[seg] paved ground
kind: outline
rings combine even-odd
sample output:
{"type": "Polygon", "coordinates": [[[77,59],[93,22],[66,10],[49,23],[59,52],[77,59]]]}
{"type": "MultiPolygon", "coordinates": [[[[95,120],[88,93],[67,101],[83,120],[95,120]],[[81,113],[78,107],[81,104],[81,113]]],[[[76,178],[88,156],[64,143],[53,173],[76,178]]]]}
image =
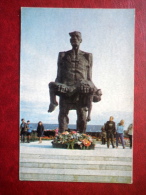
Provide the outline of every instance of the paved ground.
{"type": "Polygon", "coordinates": [[[52,147],[51,141],[42,141],[41,145],[40,143],[39,145],[38,141],[34,141],[36,142],[24,143],[20,143],[20,153],[37,154],[38,152],[38,154],[42,153],[47,154],[54,154],[55,151],[55,154],[66,154],[71,155],[75,153],[78,155],[82,155],[89,154],[97,156],[99,155],[102,156],[127,157],[132,157],[132,150],[128,147],[127,146],[124,150],[121,145],[117,148],[112,148],[112,146],[111,145],[108,149],[106,145],[101,145],[100,141],[99,143],[98,141],[97,143],[94,150],[86,150],[68,149],[57,149],[52,147]]]}

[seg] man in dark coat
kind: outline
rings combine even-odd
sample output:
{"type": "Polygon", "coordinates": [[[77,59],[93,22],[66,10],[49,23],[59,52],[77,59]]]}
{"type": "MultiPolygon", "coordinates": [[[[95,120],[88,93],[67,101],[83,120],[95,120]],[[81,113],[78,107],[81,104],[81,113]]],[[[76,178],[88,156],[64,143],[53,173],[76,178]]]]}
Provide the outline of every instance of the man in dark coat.
{"type": "Polygon", "coordinates": [[[70,42],[72,46],[72,50],[65,52],[60,52],[58,58],[58,65],[57,78],[54,82],[49,83],[50,93],[50,104],[48,112],[52,112],[58,104],[56,100],[56,95],[60,96],[59,108],[60,110],[58,119],[59,121],[59,132],[62,132],[68,129],[69,118],[68,117],[69,110],[76,110],[77,114],[77,130],[81,133],[86,131],[86,124],[90,119],[90,114],[92,106],[92,102],[97,102],[101,100],[101,90],[96,88],[92,81],[92,54],[79,50],[80,43],[82,42],[81,33],[76,31],[68,34],[71,36],[70,42]],[[88,116],[85,115],[88,109],[88,116]]]}
{"type": "Polygon", "coordinates": [[[21,142],[24,143],[25,141],[26,136],[27,132],[27,128],[25,127],[27,127],[26,123],[24,119],[21,119],[20,132],[21,138],[21,142]]]}
{"type": "Polygon", "coordinates": [[[116,132],[115,122],[114,121],[113,122],[114,118],[112,115],[109,120],[110,121],[107,121],[105,125],[105,129],[107,134],[107,147],[109,148],[110,144],[110,140],[111,138],[111,143],[113,148],[115,148],[114,143],[114,135],[116,132]]]}

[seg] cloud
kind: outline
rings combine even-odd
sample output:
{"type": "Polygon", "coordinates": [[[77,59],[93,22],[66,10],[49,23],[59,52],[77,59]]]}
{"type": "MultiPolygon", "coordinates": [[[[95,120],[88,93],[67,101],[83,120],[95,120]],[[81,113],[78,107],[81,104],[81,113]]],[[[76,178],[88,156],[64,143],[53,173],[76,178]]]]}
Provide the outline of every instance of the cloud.
{"type": "Polygon", "coordinates": [[[49,92],[48,83],[55,80],[57,70],[57,66],[56,63],[57,59],[54,60],[51,56],[43,54],[37,49],[39,48],[33,48],[30,44],[26,43],[24,43],[22,48],[23,52],[22,58],[21,61],[21,65],[20,78],[21,76],[20,83],[20,100],[22,101],[35,102],[44,102],[42,101],[48,102],[49,98],[49,92]]]}

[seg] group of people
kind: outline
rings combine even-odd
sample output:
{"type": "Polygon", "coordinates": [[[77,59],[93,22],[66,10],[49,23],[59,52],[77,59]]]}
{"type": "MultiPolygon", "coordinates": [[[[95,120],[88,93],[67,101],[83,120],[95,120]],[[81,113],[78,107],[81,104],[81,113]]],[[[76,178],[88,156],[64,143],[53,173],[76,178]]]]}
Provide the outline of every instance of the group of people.
{"type": "MultiPolygon", "coordinates": [[[[116,137],[116,148],[118,148],[119,141],[119,137],[120,138],[123,149],[125,149],[124,136],[124,120],[122,120],[117,124],[117,128],[114,121],[113,122],[114,118],[112,115],[109,120],[109,121],[106,122],[104,126],[103,126],[101,130],[102,130],[102,144],[105,144],[107,139],[107,148],[111,147],[110,146],[110,142],[111,140],[112,147],[115,148],[114,141],[114,137],[116,137]]],[[[129,137],[130,144],[130,148],[132,148],[132,140],[133,128],[133,124],[130,124],[127,131],[127,134],[129,137]]]]}
{"type": "MultiPolygon", "coordinates": [[[[124,136],[124,120],[122,120],[117,124],[117,128],[114,121],[113,122],[114,118],[112,115],[109,120],[105,124],[102,128],[102,144],[105,144],[107,139],[107,148],[111,147],[110,146],[110,142],[111,140],[112,147],[115,148],[114,141],[115,136],[116,138],[116,148],[118,148],[119,141],[119,137],[124,150],[125,149],[124,136]]],[[[29,120],[28,119],[27,124],[24,119],[21,119],[20,132],[21,138],[21,142],[24,143],[25,141],[29,143],[30,142],[30,138],[32,131],[33,130],[29,120]],[[27,141],[26,139],[27,137],[27,141]]],[[[44,126],[42,122],[40,121],[38,122],[37,131],[37,135],[39,139],[39,143],[42,143],[42,139],[44,131],[44,126]]],[[[128,128],[127,133],[129,137],[130,143],[130,148],[132,148],[132,140],[133,128],[133,124],[130,124],[128,128]]]]}
{"type": "MultiPolygon", "coordinates": [[[[30,143],[30,138],[32,131],[33,130],[29,120],[28,119],[27,124],[24,119],[21,119],[20,132],[21,137],[21,141],[23,144],[26,140],[27,143],[30,143]],[[27,141],[26,139],[27,137],[27,141]]],[[[37,131],[37,135],[39,139],[39,143],[42,143],[42,139],[44,130],[44,127],[41,121],[38,122],[37,131]]]]}

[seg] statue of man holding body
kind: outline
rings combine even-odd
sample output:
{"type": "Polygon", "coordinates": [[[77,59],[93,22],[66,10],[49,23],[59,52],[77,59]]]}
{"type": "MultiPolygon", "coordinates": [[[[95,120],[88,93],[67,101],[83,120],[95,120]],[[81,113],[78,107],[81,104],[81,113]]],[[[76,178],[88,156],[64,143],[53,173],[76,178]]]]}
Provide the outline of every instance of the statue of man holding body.
{"type": "Polygon", "coordinates": [[[68,117],[69,110],[76,110],[77,114],[77,130],[81,133],[85,133],[86,129],[87,121],[90,121],[90,114],[92,106],[92,102],[97,102],[101,100],[101,94],[102,96],[101,90],[96,88],[92,81],[92,54],[79,50],[80,43],[82,42],[81,33],[76,31],[69,33],[70,37],[70,42],[72,46],[72,50],[64,52],[60,52],[58,58],[58,66],[57,77],[55,82],[49,82],[50,96],[50,103],[49,107],[48,112],[52,112],[58,104],[56,100],[56,95],[60,96],[59,107],[59,114],[58,118],[59,124],[59,132],[61,133],[68,129],[69,118],[68,117]],[[86,114],[88,110],[88,115],[86,114]]]}

